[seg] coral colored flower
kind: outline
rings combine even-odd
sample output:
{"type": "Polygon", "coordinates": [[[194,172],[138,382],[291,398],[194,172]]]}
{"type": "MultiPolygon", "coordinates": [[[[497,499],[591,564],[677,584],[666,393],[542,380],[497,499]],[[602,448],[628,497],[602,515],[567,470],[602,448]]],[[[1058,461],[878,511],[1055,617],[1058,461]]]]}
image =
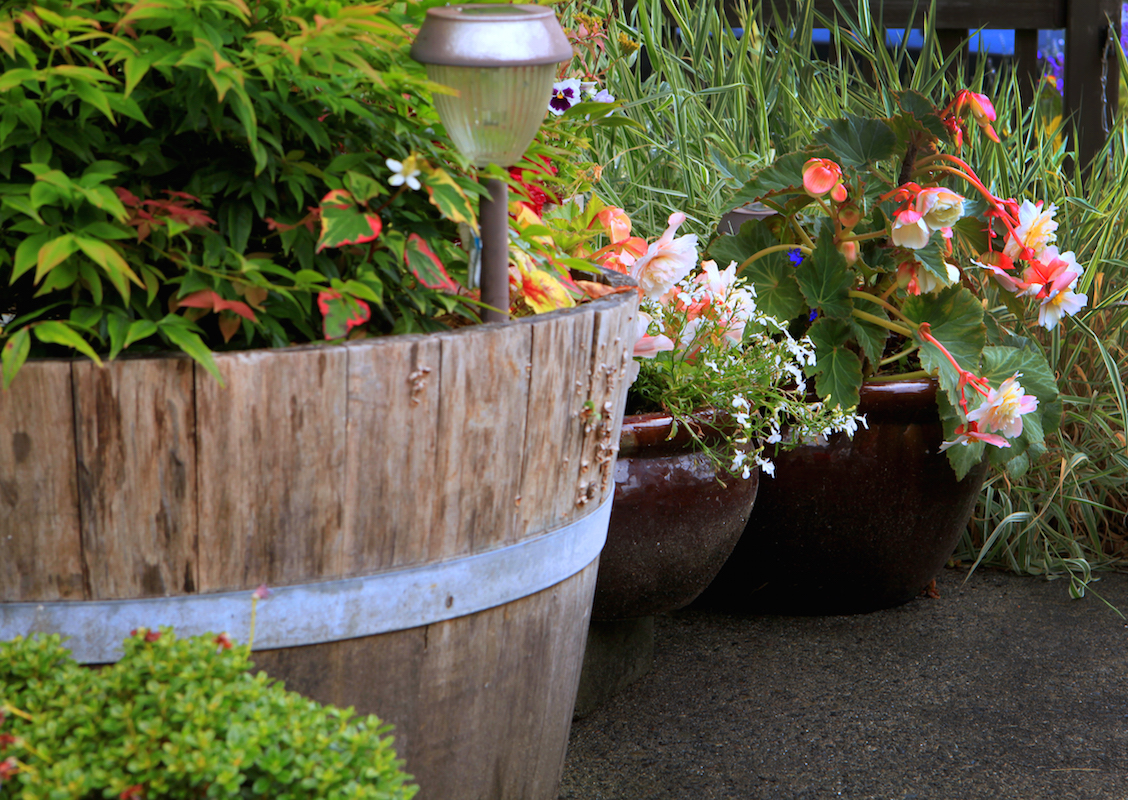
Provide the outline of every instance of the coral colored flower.
{"type": "Polygon", "coordinates": [[[556,116],[560,116],[581,100],[581,82],[577,79],[567,79],[553,84],[552,94],[549,103],[549,111],[556,116]]]}
{"type": "Polygon", "coordinates": [[[1042,252],[1046,247],[1056,240],[1057,221],[1052,218],[1057,206],[1051,205],[1044,210],[1042,202],[1035,204],[1027,200],[1018,209],[1018,224],[1013,236],[1009,235],[1003,250],[1004,254],[1013,259],[1041,258],[1042,252]]]}
{"type": "MultiPolygon", "coordinates": [[[[962,90],[956,94],[955,100],[949,105],[947,110],[957,116],[962,116],[966,108],[980,128],[995,142],[1001,141],[990,123],[996,121],[997,117],[993,104],[987,96],[967,90],[962,90]]],[[[957,144],[963,144],[961,139],[957,144]]]]}
{"type": "Polygon", "coordinates": [[[898,212],[895,216],[890,236],[892,241],[895,245],[912,249],[923,249],[928,243],[931,232],[920,213],[910,208],[898,212]]]}
{"type": "Polygon", "coordinates": [[[929,228],[934,231],[952,227],[963,215],[964,198],[951,190],[941,187],[923,188],[917,195],[915,208],[929,228]]]}
{"type": "Polygon", "coordinates": [[[938,450],[942,452],[956,445],[966,445],[972,441],[980,441],[1000,447],[1011,447],[1010,443],[1002,436],[979,431],[974,422],[966,426],[961,424],[955,428],[956,438],[951,441],[943,441],[938,450]]]}
{"type": "Polygon", "coordinates": [[[596,216],[607,232],[612,243],[617,243],[625,240],[631,235],[632,223],[628,215],[622,208],[614,207],[605,207],[596,216]]]}
{"type": "Polygon", "coordinates": [[[659,239],[650,245],[646,253],[631,265],[630,274],[637,282],[643,296],[649,299],[659,298],[690,273],[697,262],[697,234],[690,234],[674,238],[677,228],[687,219],[683,212],[676,212],[669,217],[669,226],[659,239]]]}
{"type": "Polygon", "coordinates": [[[841,167],[835,162],[828,159],[812,158],[805,163],[803,170],[803,185],[808,194],[814,197],[820,197],[830,192],[841,183],[842,175],[841,167]]]}
{"type": "Polygon", "coordinates": [[[1033,412],[1038,406],[1037,397],[1026,395],[1024,389],[1016,382],[1021,373],[1018,373],[1007,379],[996,389],[990,390],[984,403],[967,414],[968,422],[974,422],[989,431],[997,431],[1009,438],[1013,438],[1021,434],[1023,428],[1022,415],[1033,412]]]}

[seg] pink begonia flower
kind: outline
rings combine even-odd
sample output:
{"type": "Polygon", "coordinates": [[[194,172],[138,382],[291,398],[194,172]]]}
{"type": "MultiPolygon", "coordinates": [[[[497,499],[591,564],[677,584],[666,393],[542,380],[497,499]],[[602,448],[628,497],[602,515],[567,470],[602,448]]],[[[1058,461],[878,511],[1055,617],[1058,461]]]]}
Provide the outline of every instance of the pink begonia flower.
{"type": "Polygon", "coordinates": [[[938,450],[942,452],[955,445],[966,445],[972,441],[980,441],[1000,447],[1011,447],[1010,443],[1000,436],[979,431],[973,422],[969,426],[959,425],[955,428],[956,438],[951,441],[943,441],[938,450]]]}
{"type": "MultiPolygon", "coordinates": [[[[1073,292],[1066,285],[1056,289],[1057,282],[1055,282],[1044,300],[1040,304],[1038,314],[1038,323],[1048,330],[1054,329],[1064,316],[1077,314],[1087,304],[1087,295],[1073,292]]],[[[1067,278],[1071,273],[1064,273],[1063,278],[1067,278]]]]}
{"type": "Polygon", "coordinates": [[[842,174],[841,167],[833,160],[818,158],[811,158],[805,164],[803,170],[803,187],[813,197],[820,197],[830,192],[832,198],[837,202],[843,202],[847,199],[846,188],[841,184],[842,174]]]}
{"type": "Polygon", "coordinates": [[[632,228],[632,223],[628,215],[622,208],[614,207],[605,207],[596,216],[607,232],[612,243],[617,243],[628,239],[632,228]]]}
{"type": "Polygon", "coordinates": [[[1024,389],[1016,382],[1021,373],[1017,373],[1001,383],[998,389],[991,389],[982,405],[967,414],[968,421],[977,423],[989,431],[997,431],[1009,438],[1014,438],[1022,433],[1023,426],[1022,415],[1035,411],[1038,405],[1037,397],[1026,395],[1024,389]]]}
{"type": "Polygon", "coordinates": [[[690,273],[697,262],[697,234],[688,234],[674,239],[677,228],[687,219],[683,212],[675,212],[668,218],[669,226],[659,239],[650,245],[646,253],[631,265],[629,274],[635,279],[643,296],[650,300],[659,298],[690,273]]]}
{"type": "Polygon", "coordinates": [[[911,262],[904,262],[898,266],[898,276],[903,279],[907,278],[906,290],[911,294],[917,295],[935,292],[958,281],[960,277],[959,269],[950,263],[945,262],[947,281],[942,281],[921,265],[911,262]]]}
{"type": "Polygon", "coordinates": [[[964,198],[951,190],[941,187],[924,188],[918,193],[916,201],[916,210],[922,217],[927,226],[933,231],[949,228],[962,218],[964,206],[964,198]]]}
{"type": "Polygon", "coordinates": [[[923,249],[928,243],[931,232],[920,213],[913,209],[904,209],[896,214],[891,232],[891,240],[895,245],[912,249],[923,249]]]}
{"type": "MultiPolygon", "coordinates": [[[[998,143],[1000,139],[991,124],[998,119],[991,100],[985,95],[965,90],[961,90],[947,110],[954,110],[955,114],[960,115],[965,107],[969,110],[975,121],[994,142],[998,143]]],[[[962,144],[962,137],[958,137],[960,143],[962,144]]]]}
{"type": "Polygon", "coordinates": [[[668,336],[661,334],[654,336],[648,334],[649,326],[654,320],[649,314],[639,311],[636,323],[637,338],[633,353],[636,358],[654,358],[659,352],[670,351],[674,349],[674,343],[668,336]]]}
{"type": "Polygon", "coordinates": [[[1058,223],[1052,218],[1057,206],[1051,205],[1043,211],[1042,203],[1035,204],[1025,200],[1018,212],[1019,224],[1013,236],[1008,235],[1003,253],[1012,259],[1041,258],[1046,247],[1055,241],[1058,223]]]}
{"type": "Polygon", "coordinates": [[[714,259],[701,262],[701,271],[695,279],[696,284],[706,287],[709,294],[719,299],[726,299],[733,290],[737,278],[736,271],[737,265],[735,261],[731,261],[728,267],[724,270],[719,270],[714,259]]]}

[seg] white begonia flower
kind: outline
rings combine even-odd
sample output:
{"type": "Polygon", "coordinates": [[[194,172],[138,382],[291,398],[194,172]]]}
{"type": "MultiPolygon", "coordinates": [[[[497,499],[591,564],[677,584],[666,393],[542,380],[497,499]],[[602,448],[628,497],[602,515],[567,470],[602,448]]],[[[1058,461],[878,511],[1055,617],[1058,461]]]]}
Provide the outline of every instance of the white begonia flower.
{"type": "Polygon", "coordinates": [[[411,190],[418,190],[422,187],[418,178],[420,171],[414,168],[414,157],[409,157],[405,163],[390,158],[386,159],[386,167],[394,173],[387,182],[392,186],[397,187],[406,184],[411,190]]]}

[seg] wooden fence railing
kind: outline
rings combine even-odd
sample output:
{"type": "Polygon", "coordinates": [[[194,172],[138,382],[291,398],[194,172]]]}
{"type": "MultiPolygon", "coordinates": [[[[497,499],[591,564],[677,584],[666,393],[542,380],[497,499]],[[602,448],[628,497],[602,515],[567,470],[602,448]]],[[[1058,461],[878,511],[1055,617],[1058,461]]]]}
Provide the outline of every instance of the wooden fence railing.
{"type": "MultiPolygon", "coordinates": [[[[1080,162],[1083,166],[1102,150],[1118,102],[1119,64],[1116,52],[1121,6],[1120,0],[936,0],[935,25],[943,49],[949,54],[966,41],[968,29],[1015,29],[1015,56],[1018,70],[1028,77],[1027,86],[1032,87],[1039,78],[1037,59],[1038,31],[1045,29],[1065,29],[1065,75],[1063,91],[1063,114],[1068,129],[1071,124],[1077,127],[1080,162]]],[[[885,28],[909,28],[922,25],[929,6],[926,0],[870,0],[871,13],[885,28]]],[[[837,16],[834,0],[813,0],[816,10],[832,18],[837,16]]],[[[854,0],[844,0],[842,6],[856,10],[858,5],[854,0]]],[[[785,0],[793,8],[812,0],[785,0]]]]}

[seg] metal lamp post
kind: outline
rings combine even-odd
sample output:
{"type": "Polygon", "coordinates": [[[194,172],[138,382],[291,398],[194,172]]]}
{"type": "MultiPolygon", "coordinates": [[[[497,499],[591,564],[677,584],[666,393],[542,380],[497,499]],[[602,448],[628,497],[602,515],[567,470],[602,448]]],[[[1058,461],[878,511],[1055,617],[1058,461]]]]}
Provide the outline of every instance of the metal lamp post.
{"type": "MultiPolygon", "coordinates": [[[[435,106],[454,143],[477,168],[493,164],[508,167],[518,162],[545,118],[557,63],[571,59],[572,49],[551,9],[530,5],[456,5],[430,9],[411,49],[411,57],[427,66],[428,78],[458,91],[458,96],[435,94],[435,106]]],[[[496,178],[482,181],[490,197],[481,199],[479,215],[482,242],[480,287],[487,322],[508,320],[508,186],[496,178]]]]}

